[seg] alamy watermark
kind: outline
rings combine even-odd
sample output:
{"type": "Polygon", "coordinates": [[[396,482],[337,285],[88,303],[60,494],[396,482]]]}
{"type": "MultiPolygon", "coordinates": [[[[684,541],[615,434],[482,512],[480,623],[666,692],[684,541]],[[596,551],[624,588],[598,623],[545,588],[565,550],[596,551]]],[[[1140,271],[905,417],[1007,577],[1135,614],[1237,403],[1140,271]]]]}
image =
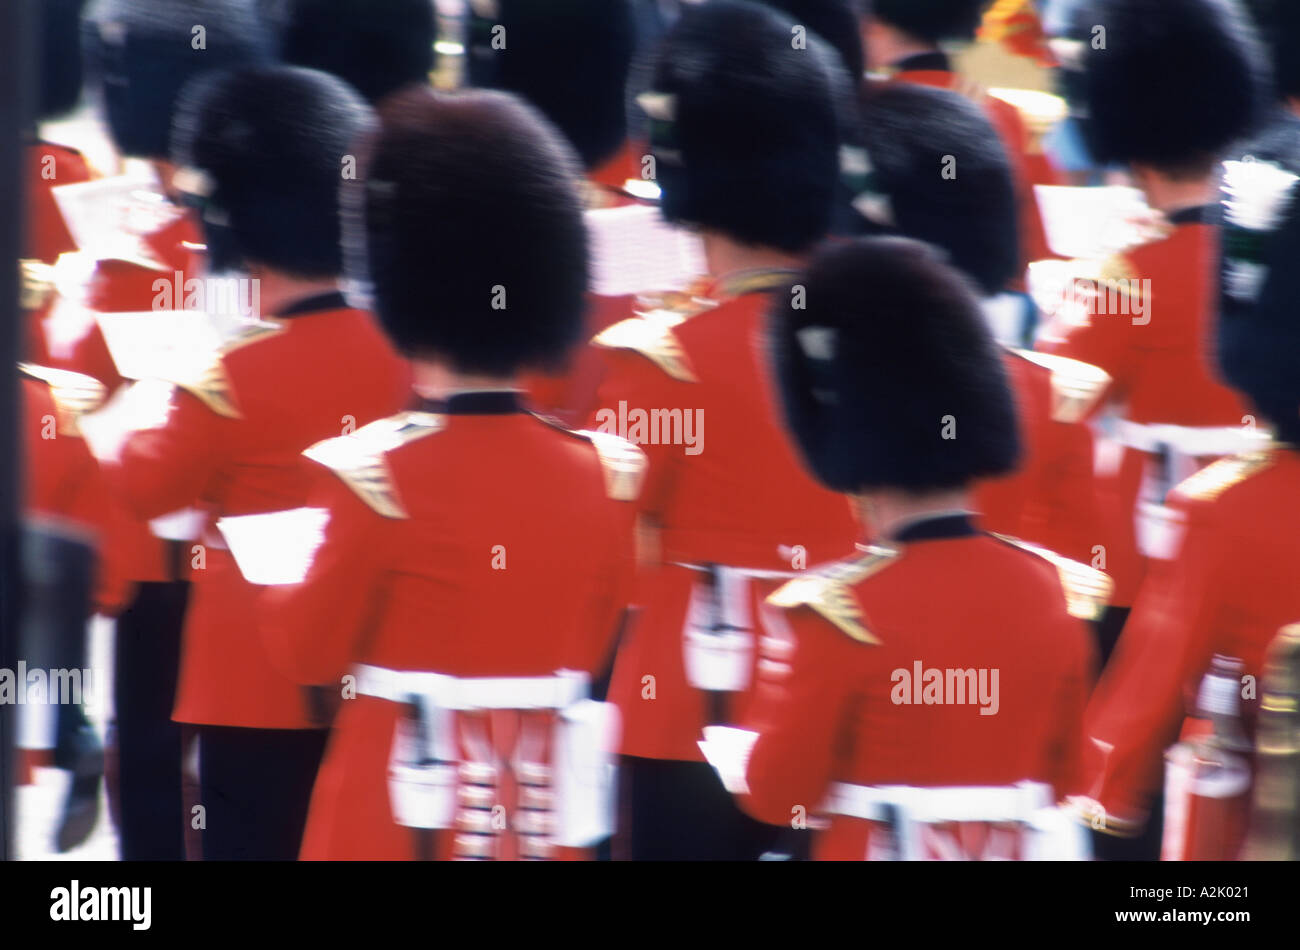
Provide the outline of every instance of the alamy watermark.
{"type": "Polygon", "coordinates": [[[703,450],[704,428],[704,414],[702,409],[657,408],[653,409],[629,408],[626,400],[620,400],[617,409],[603,408],[596,412],[596,431],[614,434],[637,445],[683,445],[685,455],[699,455],[703,450]]]}

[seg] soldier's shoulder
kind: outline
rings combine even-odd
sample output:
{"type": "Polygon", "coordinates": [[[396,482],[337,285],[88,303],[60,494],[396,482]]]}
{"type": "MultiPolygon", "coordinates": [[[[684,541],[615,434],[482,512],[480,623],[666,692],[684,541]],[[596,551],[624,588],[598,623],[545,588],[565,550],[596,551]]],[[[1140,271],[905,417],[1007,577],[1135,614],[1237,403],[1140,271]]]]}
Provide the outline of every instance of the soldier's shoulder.
{"type": "Polygon", "coordinates": [[[697,378],[679,331],[684,323],[718,306],[712,300],[684,293],[651,294],[639,300],[637,313],[631,317],[613,324],[595,335],[590,342],[599,348],[628,351],[642,355],[669,377],[682,382],[696,382],[697,378]]]}
{"type": "Polygon", "coordinates": [[[1073,358],[1022,349],[1010,349],[1014,358],[1033,365],[1035,372],[1045,377],[1051,396],[1051,418],[1055,421],[1065,423],[1079,422],[1091,415],[1102,400],[1111,382],[1111,375],[1097,366],[1073,358]]]}
{"type": "MultiPolygon", "coordinates": [[[[217,415],[234,419],[242,418],[237,393],[237,379],[241,375],[235,367],[239,362],[231,357],[241,350],[277,339],[286,329],[282,323],[264,322],[247,327],[217,346],[196,350],[193,359],[175,362],[167,373],[161,374],[164,380],[191,394],[217,415]]],[[[247,385],[246,378],[240,382],[247,385]]]]}
{"type": "Polygon", "coordinates": [[[860,597],[859,585],[894,565],[902,552],[897,548],[880,545],[866,546],[858,556],[837,561],[811,569],[785,583],[766,599],[770,605],[789,609],[804,608],[810,609],[843,633],[859,643],[874,645],[882,642],[871,630],[860,597]]]}
{"type": "Polygon", "coordinates": [[[648,466],[648,461],[644,453],[636,444],[613,433],[587,429],[571,429],[555,418],[539,413],[532,413],[533,417],[556,432],[589,445],[600,465],[607,498],[618,501],[634,501],[639,498],[648,466]]]}
{"type": "Polygon", "coordinates": [[[56,411],[58,432],[65,434],[78,434],[77,421],[81,415],[95,411],[103,404],[107,394],[105,385],[93,377],[72,371],[29,363],[19,363],[18,367],[20,376],[32,382],[48,393],[49,398],[56,411]]]}
{"type": "Polygon", "coordinates": [[[1114,585],[1112,580],[1105,572],[1042,547],[1011,536],[994,533],[991,537],[1049,566],[1054,570],[1065,598],[1065,606],[1071,616],[1086,620],[1098,620],[1107,607],[1114,585]]]}
{"type": "Polygon", "coordinates": [[[301,453],[307,458],[328,468],[370,508],[382,516],[397,519],[409,517],[400,495],[389,461],[389,455],[404,446],[442,431],[445,426],[445,417],[435,413],[408,411],[371,422],[350,433],[316,443],[301,453]]]}
{"type": "Polygon", "coordinates": [[[1290,468],[1294,466],[1294,453],[1279,447],[1267,447],[1220,459],[1203,468],[1179,484],[1174,491],[1175,500],[1187,503],[1194,507],[1223,502],[1239,496],[1250,486],[1259,484],[1260,476],[1279,467],[1290,468]]]}

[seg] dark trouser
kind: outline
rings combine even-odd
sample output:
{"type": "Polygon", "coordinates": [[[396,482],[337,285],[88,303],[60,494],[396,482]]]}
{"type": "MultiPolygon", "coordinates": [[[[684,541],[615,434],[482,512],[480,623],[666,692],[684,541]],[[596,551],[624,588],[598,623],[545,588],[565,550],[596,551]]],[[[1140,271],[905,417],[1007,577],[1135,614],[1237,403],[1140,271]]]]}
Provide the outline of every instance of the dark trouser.
{"type": "Polygon", "coordinates": [[[184,860],[183,834],[187,817],[182,798],[182,726],[171,719],[178,679],[181,635],[189,588],[188,581],[142,583],[131,606],[116,620],[115,691],[119,836],[122,860],[184,860]]]}
{"type": "Polygon", "coordinates": [[[280,730],[199,725],[200,792],[203,806],[202,842],[203,860],[295,860],[298,856],[314,780],[325,749],[328,729],[280,730]]]}
{"type": "Polygon", "coordinates": [[[791,854],[793,844],[806,854],[808,831],[796,832],[760,822],[743,813],[721,783],[712,765],[701,763],[622,756],[620,761],[619,782],[619,827],[613,842],[613,857],[617,860],[714,860],[753,861],[767,852],[791,854]]]}
{"type": "Polygon", "coordinates": [[[1101,618],[1092,624],[1098,652],[1098,672],[1104,670],[1119,640],[1131,611],[1129,607],[1110,606],[1105,611],[1101,618]]]}

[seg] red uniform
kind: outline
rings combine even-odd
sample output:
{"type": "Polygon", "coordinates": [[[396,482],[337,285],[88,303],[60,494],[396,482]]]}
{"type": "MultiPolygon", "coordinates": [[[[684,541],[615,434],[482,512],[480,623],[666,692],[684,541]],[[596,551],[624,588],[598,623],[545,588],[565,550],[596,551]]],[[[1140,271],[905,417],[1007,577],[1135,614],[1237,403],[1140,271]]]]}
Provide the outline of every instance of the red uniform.
{"type": "Polygon", "coordinates": [[[257,326],[227,345],[205,371],[193,378],[174,379],[166,423],[160,427],[133,432],[123,448],[119,464],[104,465],[112,486],[139,518],[151,518],[192,505],[206,511],[207,526],[200,540],[205,549],[203,569],[193,571],[194,587],[186,620],[180,685],[174,717],[183,722],[274,729],[308,728],[313,724],[300,689],[271,668],[256,632],[253,588],[245,582],[212,526],[217,517],[289,508],[301,503],[306,483],[299,452],[311,442],[393,411],[406,400],[409,372],[367,313],[347,308],[339,293],[303,301],[270,325],[257,326]]]}
{"type": "MultiPolygon", "coordinates": [[[[968,520],[956,514],[912,523],[894,540],[790,582],[769,599],[789,626],[784,650],[769,650],[758,698],[745,723],[759,734],[744,772],[750,792],[739,799],[743,808],[765,822],[788,825],[795,815],[816,813],[837,782],[852,786],[1005,786],[1025,780],[1049,783],[1059,797],[1079,786],[1083,708],[1092,678],[1092,638],[1077,617],[1093,615],[1107,586],[1103,576],[1081,565],[1048,558],[975,531],[968,520]],[[978,673],[956,693],[949,670],[978,673]],[[933,693],[932,670],[940,671],[939,693],[933,693]]],[[[867,851],[867,821],[836,813],[815,846],[822,859],[863,859],[867,851]]]]}
{"type": "MultiPolygon", "coordinates": [[[[819,486],[804,469],[785,431],[766,363],[763,320],[768,291],[787,277],[783,273],[759,272],[718,288],[717,303],[698,304],[695,315],[651,313],[612,327],[593,342],[607,351],[608,369],[598,394],[595,427],[617,432],[643,446],[650,464],[640,508],[658,530],[658,556],[643,578],[639,599],[644,608],[620,649],[609,694],[624,715],[623,754],[649,758],[701,761],[696,743],[706,719],[707,694],[690,683],[685,652],[690,627],[711,622],[700,614],[708,568],[733,569],[720,582],[738,625],[749,629],[739,650],[749,649],[748,670],[739,670],[740,682],[751,680],[757,658],[752,633],[763,595],[782,577],[850,551],[858,530],[846,499],[819,486]]],[[[749,690],[732,688],[729,715],[739,715],[748,701],[749,690]]]]}
{"type": "Polygon", "coordinates": [[[1212,339],[1216,292],[1217,241],[1215,229],[1200,212],[1184,212],[1164,239],[1142,244],[1104,262],[1099,270],[1085,275],[1089,281],[1078,298],[1088,306],[1060,311],[1038,343],[1045,352],[1071,357],[1104,369],[1113,378],[1104,398],[1122,412],[1117,436],[1126,447],[1117,474],[1101,479],[1109,508],[1106,533],[1107,569],[1116,580],[1115,604],[1131,605],[1145,567],[1143,553],[1162,553],[1156,540],[1140,543],[1137,518],[1141,498],[1158,504],[1161,500],[1160,480],[1169,488],[1208,460],[1243,449],[1250,433],[1243,428],[1250,415],[1239,396],[1219,380],[1206,342],[1212,339]],[[1155,461],[1162,455],[1172,472],[1159,471],[1155,461]]]}
{"type": "MultiPolygon", "coordinates": [[[[303,584],[269,589],[264,595],[269,651],[280,669],[301,684],[339,683],[346,672],[358,674],[357,696],[344,700],[314,792],[301,856],[308,859],[411,859],[416,853],[416,833],[396,822],[387,780],[402,711],[401,695],[380,695],[365,685],[365,675],[422,671],[458,678],[513,677],[537,684],[562,669],[593,673],[607,662],[620,616],[628,603],[633,569],[633,504],[645,459],[619,439],[614,449],[523,412],[514,393],[462,393],[429,411],[404,413],[312,448],[307,454],[324,465],[307,504],[330,512],[323,540],[303,584]]],[[[500,792],[482,810],[501,804],[516,828],[517,806],[500,792]]],[[[445,834],[435,850],[444,856],[454,850],[445,834]]]]}
{"type": "Polygon", "coordinates": [[[1004,350],[1004,364],[1018,405],[1022,458],[1014,473],[978,484],[976,494],[982,524],[989,530],[1028,541],[1075,560],[1090,561],[1095,542],[1096,490],[1093,475],[1093,436],[1084,419],[1107,383],[1106,373],[1076,361],[1015,350],[1004,350]]]}
{"type": "MultiPolygon", "coordinates": [[[[83,156],[74,149],[43,142],[36,142],[27,147],[26,223],[27,227],[25,259],[51,266],[62,253],[76,250],[76,245],[68,230],[51,191],[52,187],[89,181],[92,176],[83,156]]],[[[49,295],[37,289],[37,281],[25,281],[25,289],[35,291],[24,300],[24,306],[28,311],[24,357],[40,365],[50,362],[40,321],[46,316],[49,295]]]]}
{"type": "MultiPolygon", "coordinates": [[[[1163,751],[1178,737],[1180,726],[1214,654],[1241,659],[1246,676],[1260,677],[1265,649],[1281,627],[1300,618],[1300,588],[1294,583],[1300,559],[1300,512],[1294,502],[1300,489],[1300,456],[1294,448],[1277,447],[1220,460],[1181,484],[1170,498],[1182,536],[1175,560],[1155,561],[1108,670],[1087,710],[1089,796],[1101,804],[1108,829],[1122,832],[1144,820],[1150,798],[1161,787],[1163,751]]],[[[1243,690],[1242,712],[1251,727],[1258,711],[1255,693],[1243,690]]]]}
{"type": "Polygon", "coordinates": [[[1031,140],[1020,113],[1011,103],[988,94],[975,83],[952,70],[945,54],[935,53],[911,57],[898,64],[890,77],[892,81],[907,82],[944,89],[962,94],[981,107],[999,135],[1010,163],[1016,189],[1021,237],[1022,260],[1024,264],[1051,256],[1033,188],[1034,184],[1056,184],[1051,170],[1041,157],[1031,154],[1031,140]]]}

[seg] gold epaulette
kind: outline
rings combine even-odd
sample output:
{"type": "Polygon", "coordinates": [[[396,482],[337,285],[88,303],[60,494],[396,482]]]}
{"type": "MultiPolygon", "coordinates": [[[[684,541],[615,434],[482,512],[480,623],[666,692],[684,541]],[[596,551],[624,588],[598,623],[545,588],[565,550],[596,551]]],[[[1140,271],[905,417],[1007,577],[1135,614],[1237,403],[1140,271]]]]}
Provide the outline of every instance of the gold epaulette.
{"type": "Polygon", "coordinates": [[[1043,559],[1055,567],[1066,599],[1067,610],[1071,616],[1086,620],[1098,620],[1105,610],[1114,587],[1112,579],[1104,572],[1041,547],[1007,535],[993,534],[998,539],[1043,559]]]}
{"type": "Polygon", "coordinates": [[[215,413],[221,416],[234,419],[242,418],[235,393],[224,363],[224,357],[235,350],[265,340],[282,332],[287,328],[281,323],[265,322],[250,326],[223,344],[211,353],[208,359],[196,362],[193,369],[181,369],[163,377],[164,381],[171,383],[194,396],[215,413]]]}
{"type": "Polygon", "coordinates": [[[444,417],[438,414],[415,411],[408,411],[370,423],[349,434],[315,443],[301,454],[333,470],[358,497],[381,516],[397,519],[410,517],[401,502],[385,454],[414,440],[442,431],[445,425],[444,417]]]}
{"type": "Polygon", "coordinates": [[[21,259],[20,264],[20,307],[27,310],[37,310],[44,306],[55,291],[54,268],[37,259],[21,259]]]}
{"type": "Polygon", "coordinates": [[[1205,501],[1214,500],[1230,488],[1245,481],[1270,467],[1277,460],[1272,450],[1262,449],[1220,459],[1203,468],[1179,484],[1175,490],[1179,494],[1192,500],[1205,501]]]}
{"type": "Polygon", "coordinates": [[[1088,417],[1107,390],[1111,382],[1111,375],[1099,367],[1075,359],[1016,348],[1013,353],[1051,371],[1052,408],[1051,412],[1053,421],[1067,423],[1077,423],[1088,417]]]}
{"type": "Polygon", "coordinates": [[[65,435],[80,435],[78,420],[80,416],[94,411],[102,405],[107,395],[106,387],[97,379],[80,373],[28,363],[18,363],[18,369],[23,375],[47,384],[57,412],[57,433],[65,435]]]}
{"type": "Polygon", "coordinates": [[[531,413],[538,420],[564,433],[588,442],[593,446],[601,463],[607,497],[619,501],[634,501],[639,498],[648,466],[648,460],[642,450],[635,444],[612,433],[595,430],[572,430],[558,420],[540,413],[531,413]]]}
{"type": "Polygon", "coordinates": [[[649,304],[649,309],[639,311],[638,315],[611,325],[592,338],[592,344],[603,348],[632,350],[648,358],[674,379],[686,382],[697,382],[685,352],[673,329],[693,316],[716,306],[713,302],[683,293],[668,293],[639,299],[639,305],[649,304]]]}
{"type": "Polygon", "coordinates": [[[807,606],[854,640],[861,643],[875,645],[881,642],[868,628],[860,605],[851,587],[889,566],[901,553],[898,549],[880,546],[870,546],[862,557],[849,561],[842,561],[810,571],[787,582],[767,598],[767,604],[785,608],[807,606]]]}

